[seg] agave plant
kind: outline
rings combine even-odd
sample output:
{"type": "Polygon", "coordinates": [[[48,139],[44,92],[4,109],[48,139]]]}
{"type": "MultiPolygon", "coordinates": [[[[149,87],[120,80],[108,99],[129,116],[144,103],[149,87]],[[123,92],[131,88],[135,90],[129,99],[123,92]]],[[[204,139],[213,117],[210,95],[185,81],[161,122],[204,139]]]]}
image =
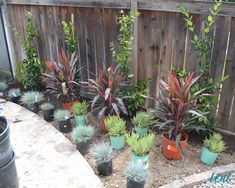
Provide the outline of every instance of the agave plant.
{"type": "Polygon", "coordinates": [[[180,140],[181,134],[184,130],[191,129],[203,129],[203,127],[195,126],[197,125],[192,125],[193,120],[197,118],[205,118],[203,113],[197,109],[201,106],[196,103],[199,95],[206,95],[202,93],[205,89],[192,93],[192,88],[197,81],[199,80],[200,76],[194,77],[194,73],[190,74],[190,75],[186,80],[182,79],[178,79],[174,74],[170,72],[168,76],[168,84],[162,80],[160,82],[160,88],[159,97],[152,97],[159,102],[160,106],[159,110],[157,112],[157,116],[160,120],[160,122],[157,126],[161,128],[166,128],[169,130],[168,135],[169,139],[174,140],[180,140]]]}
{"type": "Polygon", "coordinates": [[[119,116],[121,113],[126,114],[127,114],[127,112],[124,104],[121,98],[117,97],[117,95],[119,88],[123,82],[124,77],[122,73],[120,71],[119,67],[113,68],[111,65],[108,69],[104,69],[101,71],[99,73],[97,80],[91,79],[90,78],[88,82],[82,82],[82,85],[89,90],[89,94],[92,95],[93,98],[91,106],[92,112],[99,111],[98,118],[99,119],[104,115],[115,115],[119,116]]]}
{"type": "Polygon", "coordinates": [[[76,64],[78,60],[78,58],[75,54],[74,52],[69,60],[64,50],[65,49],[61,49],[60,57],[60,61],[57,62],[53,61],[46,61],[47,72],[43,74],[44,76],[44,80],[46,84],[46,88],[49,94],[56,94],[58,99],[62,94],[65,102],[69,102],[73,101],[74,97],[75,89],[75,77],[76,73],[81,69],[79,68],[78,70],[76,64]]]}

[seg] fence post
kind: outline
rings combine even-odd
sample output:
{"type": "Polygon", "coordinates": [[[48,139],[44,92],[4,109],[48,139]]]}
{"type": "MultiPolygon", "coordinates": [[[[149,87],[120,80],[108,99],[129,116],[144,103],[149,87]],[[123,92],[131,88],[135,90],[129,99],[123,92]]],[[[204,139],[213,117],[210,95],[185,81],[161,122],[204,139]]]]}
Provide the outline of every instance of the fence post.
{"type": "Polygon", "coordinates": [[[9,54],[11,69],[13,70],[11,70],[13,75],[11,76],[15,77],[16,71],[16,60],[14,47],[11,34],[11,30],[9,26],[10,22],[9,21],[8,9],[7,5],[7,1],[5,0],[3,0],[3,6],[2,11],[3,23],[6,36],[7,46],[9,54]]]}
{"type": "MultiPolygon", "coordinates": [[[[133,30],[133,37],[134,37],[132,45],[132,72],[134,75],[133,81],[135,85],[136,83],[137,85],[138,77],[138,17],[137,17],[134,23],[133,30]]],[[[131,0],[131,11],[138,11],[138,4],[137,0],[131,0]]]]}

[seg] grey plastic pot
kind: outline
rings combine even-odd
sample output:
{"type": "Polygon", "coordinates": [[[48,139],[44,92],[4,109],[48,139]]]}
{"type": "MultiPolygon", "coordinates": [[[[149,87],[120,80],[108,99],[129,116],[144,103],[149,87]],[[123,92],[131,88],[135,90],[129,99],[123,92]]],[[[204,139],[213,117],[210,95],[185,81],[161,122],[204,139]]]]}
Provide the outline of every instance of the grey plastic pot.
{"type": "Polygon", "coordinates": [[[41,111],[43,112],[43,117],[45,121],[52,121],[53,119],[54,113],[54,109],[49,109],[51,110],[45,110],[41,111]]]}
{"type": "Polygon", "coordinates": [[[87,142],[76,142],[76,147],[79,152],[83,155],[84,155],[88,153],[90,144],[90,140],[87,142]]]}
{"type": "Polygon", "coordinates": [[[129,188],[144,188],[145,184],[145,182],[137,182],[132,180],[128,178],[127,177],[127,182],[126,187],[129,188]]]}
{"type": "Polygon", "coordinates": [[[37,114],[39,111],[39,104],[37,103],[33,103],[35,104],[27,105],[27,109],[37,114]]]}
{"type": "Polygon", "coordinates": [[[9,131],[9,127],[5,118],[0,117],[0,168],[4,166],[9,163],[13,156],[13,152],[12,148],[10,144],[9,131]]]}
{"type": "Polygon", "coordinates": [[[0,188],[18,188],[19,186],[18,177],[16,168],[15,163],[15,156],[13,152],[13,156],[11,160],[4,166],[0,168],[0,188]]]}
{"type": "Polygon", "coordinates": [[[112,160],[109,161],[101,164],[97,164],[97,169],[100,175],[107,176],[111,175],[113,170],[112,161],[112,160]]]}
{"type": "Polygon", "coordinates": [[[10,101],[11,99],[11,102],[18,104],[19,104],[20,98],[22,96],[19,96],[15,97],[11,97],[10,101]]]}

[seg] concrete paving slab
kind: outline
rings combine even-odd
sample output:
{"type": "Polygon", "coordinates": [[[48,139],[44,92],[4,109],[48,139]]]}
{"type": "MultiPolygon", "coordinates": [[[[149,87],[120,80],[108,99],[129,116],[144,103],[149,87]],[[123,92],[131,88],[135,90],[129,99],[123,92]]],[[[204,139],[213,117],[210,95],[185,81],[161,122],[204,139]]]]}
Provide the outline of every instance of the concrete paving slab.
{"type": "Polygon", "coordinates": [[[11,142],[16,155],[16,163],[20,184],[20,188],[99,188],[103,187],[101,182],[87,162],[83,157],[76,149],[74,145],[61,133],[59,132],[52,126],[37,115],[20,106],[10,102],[5,102],[1,100],[0,102],[5,111],[5,116],[7,119],[10,126],[11,136],[11,142]]]}

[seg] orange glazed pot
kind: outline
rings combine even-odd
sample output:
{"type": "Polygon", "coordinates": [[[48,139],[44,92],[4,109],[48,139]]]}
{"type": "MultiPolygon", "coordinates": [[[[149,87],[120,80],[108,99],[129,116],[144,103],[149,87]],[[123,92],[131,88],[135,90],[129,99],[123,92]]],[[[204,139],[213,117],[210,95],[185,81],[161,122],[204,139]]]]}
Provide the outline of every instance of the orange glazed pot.
{"type": "Polygon", "coordinates": [[[71,115],[72,113],[73,115],[72,109],[71,109],[74,104],[78,102],[80,102],[77,98],[76,100],[72,102],[66,103],[63,104],[64,109],[69,111],[71,115]]]}
{"type": "MultiPolygon", "coordinates": [[[[176,145],[176,141],[169,140],[167,137],[167,134],[163,134],[162,152],[165,157],[170,160],[180,160],[182,159],[182,155],[176,145]]],[[[188,135],[185,133],[183,133],[182,136],[181,141],[179,143],[183,151],[183,153],[186,149],[186,144],[188,139],[188,135]]]]}
{"type": "Polygon", "coordinates": [[[100,126],[101,130],[106,131],[104,132],[108,132],[108,130],[105,125],[105,119],[108,117],[104,115],[100,120],[100,126]]]}

